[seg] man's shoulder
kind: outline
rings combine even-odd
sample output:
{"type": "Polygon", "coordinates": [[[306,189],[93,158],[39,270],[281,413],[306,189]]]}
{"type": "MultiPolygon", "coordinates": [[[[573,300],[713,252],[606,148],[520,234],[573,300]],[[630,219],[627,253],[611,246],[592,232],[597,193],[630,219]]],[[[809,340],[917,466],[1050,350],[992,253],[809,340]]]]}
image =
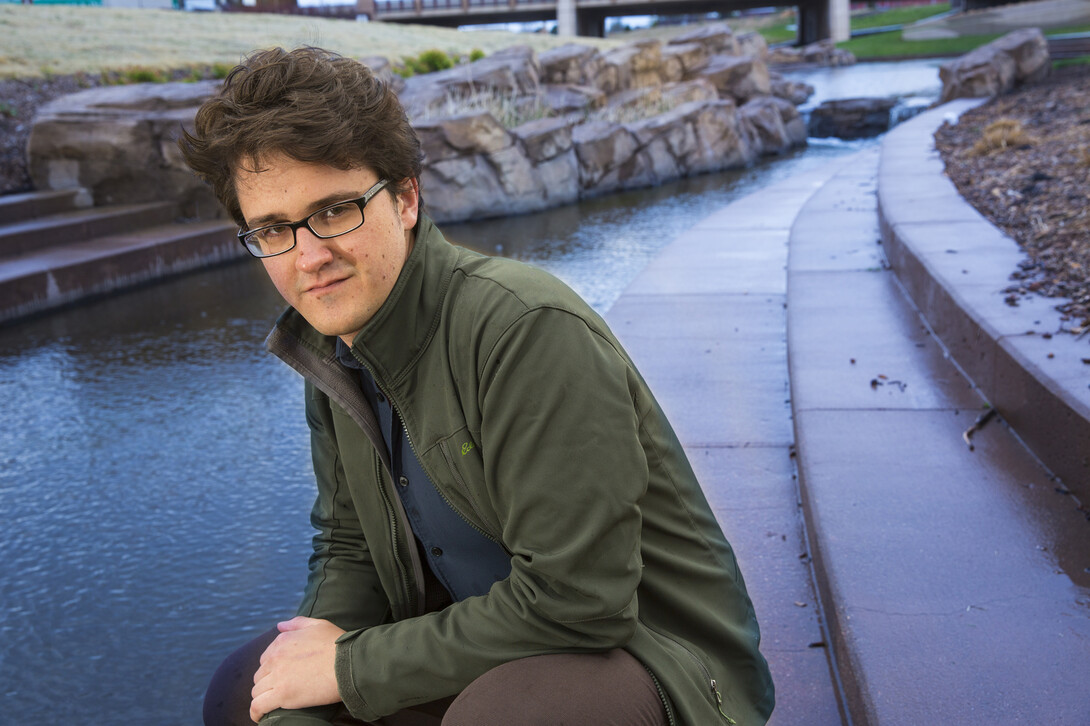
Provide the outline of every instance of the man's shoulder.
{"type": "Polygon", "coordinates": [[[560,308],[580,315],[589,309],[585,302],[566,284],[547,271],[520,261],[504,258],[473,255],[461,256],[454,270],[452,289],[457,305],[482,308],[498,312],[505,311],[516,314],[542,308],[560,308]]]}

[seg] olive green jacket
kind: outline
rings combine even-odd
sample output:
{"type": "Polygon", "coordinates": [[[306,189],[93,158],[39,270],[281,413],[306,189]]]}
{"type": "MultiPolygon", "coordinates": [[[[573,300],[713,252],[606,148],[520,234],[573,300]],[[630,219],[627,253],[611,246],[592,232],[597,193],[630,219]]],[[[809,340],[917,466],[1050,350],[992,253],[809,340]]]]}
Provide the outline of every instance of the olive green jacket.
{"type": "MultiPolygon", "coordinates": [[[[759,646],[758,626],[739,569],[672,429],[634,365],[602,319],[568,288],[546,273],[513,261],[487,257],[450,245],[426,217],[417,226],[416,243],[388,300],[356,338],[352,349],[401,416],[414,452],[434,486],[466,522],[503,546],[512,558],[511,574],[483,595],[459,601],[438,612],[422,613],[422,565],[392,480],[380,431],[353,375],[336,362],[334,339],[320,335],[292,309],[281,318],[266,345],[306,377],[306,405],[318,491],[311,519],[317,530],[301,615],[328,619],[348,631],[337,643],[336,672],[341,698],[355,717],[369,721],[409,706],[458,693],[479,675],[504,662],[539,654],[625,648],[644,664],[659,687],[672,724],[764,723],[773,707],[773,685],[759,646]]],[[[318,722],[304,712],[277,711],[269,719],[280,724],[318,722]]]]}

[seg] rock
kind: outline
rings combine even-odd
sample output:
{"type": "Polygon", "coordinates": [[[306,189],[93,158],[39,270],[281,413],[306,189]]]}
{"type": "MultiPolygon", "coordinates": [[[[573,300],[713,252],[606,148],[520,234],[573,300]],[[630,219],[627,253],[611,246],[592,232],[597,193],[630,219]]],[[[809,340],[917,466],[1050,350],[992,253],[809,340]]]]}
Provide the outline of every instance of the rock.
{"type": "Polygon", "coordinates": [[[585,191],[594,190],[597,194],[618,188],[617,170],[625,166],[638,149],[638,145],[632,133],[620,125],[602,121],[592,121],[575,127],[573,131],[573,143],[579,163],[580,186],[585,191]],[[612,175],[612,179],[606,180],[607,175],[612,175]]]}
{"type": "Polygon", "coordinates": [[[514,144],[514,139],[508,132],[489,112],[476,112],[414,124],[421,139],[427,161],[438,161],[468,154],[497,152],[514,144]]]}
{"type": "Polygon", "coordinates": [[[694,74],[694,78],[703,78],[710,82],[723,97],[730,97],[742,104],[757,95],[768,95],[771,91],[771,83],[768,69],[764,61],[758,58],[721,56],[712,56],[707,64],[694,74]]]}
{"type": "Polygon", "coordinates": [[[941,104],[956,98],[991,97],[1006,93],[1021,84],[1035,82],[1047,76],[1051,66],[1047,42],[1042,32],[1034,27],[1015,31],[940,66],[939,73],[942,83],[941,104]]]}
{"type": "Polygon", "coordinates": [[[521,142],[527,156],[536,163],[547,161],[572,148],[572,124],[563,118],[543,118],[525,123],[511,130],[511,134],[521,142]]]}
{"type": "Polygon", "coordinates": [[[96,205],[178,200],[185,216],[212,218],[222,213],[210,190],[187,169],[176,142],[182,124],[191,124],[198,107],[218,90],[220,81],[98,87],[58,98],[39,109],[28,142],[29,171],[36,189],[51,190],[82,187],[88,191],[96,205]]]}
{"type": "Polygon", "coordinates": [[[717,23],[699,27],[695,29],[673,37],[669,42],[670,45],[680,45],[695,43],[704,47],[709,55],[721,54],[732,55],[738,55],[739,51],[738,45],[733,32],[726,23],[717,23]]]}
{"type": "Polygon", "coordinates": [[[888,130],[891,124],[890,111],[897,102],[893,98],[857,98],[826,101],[811,112],[809,124],[809,135],[815,137],[833,137],[848,139],[876,136],[888,130]]]}
{"type": "Polygon", "coordinates": [[[603,62],[601,54],[594,47],[571,43],[542,52],[538,59],[541,71],[540,82],[551,84],[592,85],[599,74],[603,62]]]}
{"type": "Polygon", "coordinates": [[[814,87],[806,83],[788,80],[778,73],[770,71],[770,88],[772,95],[788,101],[796,106],[805,103],[815,91],[814,87]]]}
{"type": "Polygon", "coordinates": [[[754,31],[750,31],[736,36],[736,42],[739,54],[745,56],[761,58],[762,60],[766,60],[768,56],[769,50],[767,42],[763,36],[758,32],[754,31]]]}
{"type": "Polygon", "coordinates": [[[705,47],[698,43],[677,44],[672,42],[661,49],[664,60],[675,59],[680,63],[683,72],[683,76],[694,72],[706,64],[709,54],[705,47]]]}
{"type": "Polygon", "coordinates": [[[557,85],[549,84],[543,86],[538,97],[543,108],[552,114],[562,115],[579,112],[585,112],[600,108],[606,104],[607,95],[596,87],[577,85],[557,85]]]}
{"type": "Polygon", "coordinates": [[[504,200],[504,191],[493,168],[481,154],[444,159],[425,165],[420,178],[421,194],[430,215],[438,221],[449,221],[461,219],[483,218],[497,214],[498,200],[504,200]]]}
{"type": "Polygon", "coordinates": [[[603,57],[603,65],[616,67],[617,84],[614,92],[661,85],[662,81],[660,70],[662,66],[661,42],[657,40],[643,40],[607,51],[603,57]]]}
{"type": "Polygon", "coordinates": [[[803,64],[825,66],[837,66],[852,65],[857,61],[851,52],[836,48],[835,44],[828,40],[823,40],[803,47],[792,47],[782,46],[770,49],[767,58],[767,63],[774,66],[779,65],[796,65],[803,64]]]}
{"type": "MultiPolygon", "coordinates": [[[[736,104],[729,99],[700,104],[696,109],[695,123],[696,135],[699,142],[697,156],[689,163],[689,168],[692,173],[698,173],[745,166],[753,163],[757,157],[757,153],[749,144],[741,127],[736,104]]],[[[683,109],[694,104],[687,104],[683,109]]]]}
{"type": "Polygon", "coordinates": [[[630,109],[651,108],[657,105],[661,106],[663,99],[663,90],[661,86],[649,87],[636,88],[614,94],[608,98],[606,108],[617,114],[622,114],[624,109],[630,109]]]}
{"type": "Polygon", "coordinates": [[[750,100],[738,110],[743,129],[749,136],[750,144],[760,155],[781,154],[796,146],[805,145],[807,134],[807,130],[794,105],[780,98],[767,96],[750,100]]]}
{"type": "Polygon", "coordinates": [[[693,101],[717,100],[719,96],[714,86],[705,79],[696,79],[694,80],[664,85],[662,90],[663,100],[672,105],[679,105],[693,101]]]}

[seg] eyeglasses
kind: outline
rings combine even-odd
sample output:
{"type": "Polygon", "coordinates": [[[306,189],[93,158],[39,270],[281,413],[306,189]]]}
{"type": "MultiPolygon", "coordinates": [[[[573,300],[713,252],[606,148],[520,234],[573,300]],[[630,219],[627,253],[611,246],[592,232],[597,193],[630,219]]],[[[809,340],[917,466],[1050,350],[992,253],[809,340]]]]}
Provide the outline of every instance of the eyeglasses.
{"type": "Polygon", "coordinates": [[[351,232],[364,224],[364,208],[370,200],[389,184],[389,180],[380,180],[359,198],[338,203],[322,208],[300,221],[292,223],[280,223],[251,230],[240,229],[237,235],[239,240],[254,257],[261,258],[271,257],[288,252],[296,246],[296,233],[298,229],[305,226],[318,238],[327,239],[351,232]]]}

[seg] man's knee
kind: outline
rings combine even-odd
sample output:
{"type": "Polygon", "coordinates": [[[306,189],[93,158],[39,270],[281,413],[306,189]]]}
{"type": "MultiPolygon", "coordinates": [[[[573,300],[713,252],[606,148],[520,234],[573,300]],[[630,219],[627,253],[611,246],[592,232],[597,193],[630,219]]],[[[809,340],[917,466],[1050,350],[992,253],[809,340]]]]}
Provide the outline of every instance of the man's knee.
{"type": "Polygon", "coordinates": [[[260,656],[279,632],[274,628],[247,643],[229,655],[214,673],[206,692],[203,707],[203,719],[206,726],[253,726],[253,721],[248,717],[253,685],[253,677],[260,664],[260,656]]]}
{"type": "Polygon", "coordinates": [[[535,656],[503,664],[477,678],[456,698],[443,719],[443,726],[551,726],[556,723],[639,726],[661,726],[665,724],[664,708],[648,672],[635,658],[623,650],[618,649],[600,654],[562,654],[535,656]]]}

